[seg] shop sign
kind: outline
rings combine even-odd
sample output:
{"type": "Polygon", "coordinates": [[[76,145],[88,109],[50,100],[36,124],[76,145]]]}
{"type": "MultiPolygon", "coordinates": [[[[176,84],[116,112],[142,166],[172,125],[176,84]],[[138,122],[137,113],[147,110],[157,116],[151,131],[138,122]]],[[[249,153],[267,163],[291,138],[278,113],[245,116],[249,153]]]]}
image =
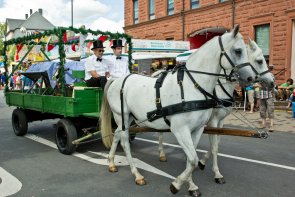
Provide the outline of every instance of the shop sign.
{"type": "Polygon", "coordinates": [[[189,50],[190,46],[189,42],[187,41],[181,41],[163,40],[148,40],[136,39],[132,39],[133,49],[133,51],[174,51],[172,52],[179,51],[185,51],[189,50]]]}

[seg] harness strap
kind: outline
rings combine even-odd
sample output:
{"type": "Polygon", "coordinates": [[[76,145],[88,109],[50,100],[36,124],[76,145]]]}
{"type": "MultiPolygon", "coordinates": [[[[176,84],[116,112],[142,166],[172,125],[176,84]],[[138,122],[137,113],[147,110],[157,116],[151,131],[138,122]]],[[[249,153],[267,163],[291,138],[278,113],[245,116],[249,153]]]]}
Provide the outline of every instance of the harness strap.
{"type": "Polygon", "coordinates": [[[261,73],[258,74],[261,76],[268,73],[269,72],[271,71],[267,70],[261,73]]]}
{"type": "Polygon", "coordinates": [[[218,103],[220,104],[222,103],[219,98],[214,95],[213,95],[209,93],[200,86],[194,79],[188,70],[186,70],[186,72],[189,77],[193,83],[196,89],[197,88],[205,97],[207,101],[209,96],[211,98],[214,100],[218,103]]]}
{"type": "Polygon", "coordinates": [[[185,65],[182,65],[182,66],[178,68],[177,76],[177,80],[180,88],[181,93],[181,97],[183,103],[184,101],[184,97],[183,82],[185,67],[185,65]]]}
{"type": "Polygon", "coordinates": [[[121,89],[120,88],[120,93],[121,109],[122,124],[122,128],[123,132],[125,130],[124,115],[124,110],[123,95],[123,91],[125,83],[127,79],[128,78],[133,74],[130,74],[124,78],[121,89]]]}
{"type": "Polygon", "coordinates": [[[221,105],[214,107],[217,108],[230,107],[234,106],[233,105],[234,100],[232,99],[222,99],[222,107],[221,105]]]}
{"type": "Polygon", "coordinates": [[[169,72],[166,71],[162,72],[161,76],[157,79],[154,87],[156,90],[156,99],[155,101],[157,110],[156,108],[155,112],[156,110],[156,115],[160,117],[163,117],[165,122],[166,122],[166,124],[170,126],[170,121],[167,119],[165,115],[163,116],[161,100],[160,95],[160,88],[161,88],[165,78],[166,78],[166,77],[168,73],[169,72]]]}
{"type": "Polygon", "coordinates": [[[208,99],[210,100],[203,100],[191,101],[183,102],[175,104],[162,107],[162,113],[160,116],[157,112],[159,111],[155,110],[151,111],[152,112],[147,112],[147,117],[150,122],[151,122],[164,116],[167,116],[182,113],[194,111],[204,110],[216,107],[218,105],[216,101],[212,99],[208,99]]]}
{"type": "Polygon", "coordinates": [[[228,94],[228,92],[224,87],[220,81],[219,79],[217,80],[218,84],[224,92],[230,99],[230,100],[234,101],[234,99],[230,94],[229,92],[228,94]]]}

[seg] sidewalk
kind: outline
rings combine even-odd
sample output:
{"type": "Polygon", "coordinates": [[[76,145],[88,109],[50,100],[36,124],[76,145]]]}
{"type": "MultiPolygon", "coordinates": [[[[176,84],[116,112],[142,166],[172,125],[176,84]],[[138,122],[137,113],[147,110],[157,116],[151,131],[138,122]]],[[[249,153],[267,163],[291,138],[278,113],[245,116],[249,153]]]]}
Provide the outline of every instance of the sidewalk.
{"type": "MultiPolygon", "coordinates": [[[[225,120],[225,126],[223,127],[232,126],[239,126],[247,128],[256,127],[258,128],[261,127],[261,120],[259,112],[254,112],[253,114],[249,114],[245,112],[242,110],[233,110],[233,111],[225,120]]],[[[295,133],[295,118],[293,118],[293,112],[289,111],[285,111],[275,110],[274,115],[275,115],[274,120],[274,132],[278,131],[295,133]]],[[[269,121],[267,117],[267,126],[269,126],[269,121]]]]}

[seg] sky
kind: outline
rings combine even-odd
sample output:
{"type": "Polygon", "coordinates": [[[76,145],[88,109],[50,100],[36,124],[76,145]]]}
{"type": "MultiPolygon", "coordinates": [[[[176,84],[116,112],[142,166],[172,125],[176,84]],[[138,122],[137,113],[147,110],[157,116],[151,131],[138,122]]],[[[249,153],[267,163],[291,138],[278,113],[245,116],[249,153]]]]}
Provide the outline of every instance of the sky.
{"type": "MultiPolygon", "coordinates": [[[[115,32],[123,32],[124,20],[124,0],[73,0],[73,11],[74,15],[73,20],[74,27],[78,28],[83,25],[94,30],[108,31],[115,32]]],[[[29,14],[31,9],[33,9],[33,13],[39,10],[39,8],[43,9],[43,16],[48,20],[55,26],[64,26],[66,27],[71,26],[71,0],[0,0],[0,22],[5,22],[6,18],[21,19],[25,19],[25,14],[29,14]]]]}

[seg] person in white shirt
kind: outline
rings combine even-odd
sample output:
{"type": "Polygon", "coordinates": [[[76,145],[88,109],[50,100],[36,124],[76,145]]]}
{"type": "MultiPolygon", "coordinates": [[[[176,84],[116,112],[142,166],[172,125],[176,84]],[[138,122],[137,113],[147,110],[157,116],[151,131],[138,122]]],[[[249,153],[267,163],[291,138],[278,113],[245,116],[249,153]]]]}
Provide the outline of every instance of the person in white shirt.
{"type": "Polygon", "coordinates": [[[106,58],[108,59],[107,63],[109,68],[109,71],[111,78],[118,78],[126,76],[131,73],[130,72],[129,69],[128,58],[124,57],[121,56],[122,52],[122,46],[123,48],[122,41],[122,40],[118,39],[120,40],[113,40],[113,43],[111,47],[113,50],[113,55],[112,55],[106,58]]]}
{"type": "Polygon", "coordinates": [[[86,60],[85,67],[85,80],[88,87],[100,87],[104,88],[105,84],[107,83],[107,79],[110,75],[109,73],[109,69],[106,63],[106,61],[103,57],[104,49],[102,41],[98,40],[94,42],[93,43],[93,47],[91,50],[95,53],[86,60]]]}

